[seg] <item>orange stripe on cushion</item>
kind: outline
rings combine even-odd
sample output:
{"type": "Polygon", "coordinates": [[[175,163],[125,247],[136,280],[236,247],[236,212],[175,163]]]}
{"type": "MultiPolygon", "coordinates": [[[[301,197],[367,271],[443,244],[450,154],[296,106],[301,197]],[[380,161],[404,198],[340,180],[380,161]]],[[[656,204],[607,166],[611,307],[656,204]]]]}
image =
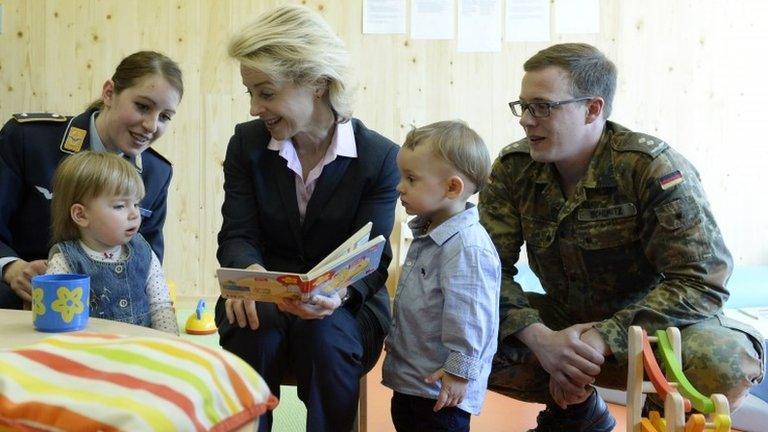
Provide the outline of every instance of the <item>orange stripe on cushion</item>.
{"type": "Polygon", "coordinates": [[[16,419],[36,418],[38,422],[65,430],[85,430],[111,432],[116,432],[120,430],[108,424],[103,423],[69,410],[64,407],[35,402],[31,402],[15,403],[0,393],[0,412],[4,413],[0,422],[6,422],[15,428],[25,428],[21,430],[40,430],[17,422],[16,419]],[[41,416],[45,413],[45,417],[41,416]]]}
{"type": "Polygon", "coordinates": [[[121,335],[115,334],[104,333],[86,332],[79,332],[71,335],[80,338],[86,338],[105,339],[112,340],[123,339],[126,337],[121,335]]]}
{"type": "Polygon", "coordinates": [[[278,405],[278,400],[274,395],[270,394],[267,401],[264,403],[258,403],[251,406],[247,407],[242,411],[222,420],[222,421],[213,427],[210,432],[227,432],[235,430],[247,424],[251,421],[256,420],[268,410],[272,410],[278,405]]]}
{"type": "MultiPolygon", "coordinates": [[[[254,405],[253,397],[247,386],[243,381],[240,375],[234,370],[229,361],[222,356],[220,352],[204,346],[197,346],[197,348],[216,358],[224,367],[226,371],[231,384],[241,404],[246,407],[254,405]]],[[[242,361],[238,356],[236,359],[242,361]]],[[[248,370],[247,367],[244,371],[248,370]]]]}
{"type": "Polygon", "coordinates": [[[182,394],[164,385],[153,383],[121,373],[106,372],[94,369],[82,363],[76,362],[56,354],[38,350],[24,349],[16,353],[60,372],[79,377],[104,381],[130,389],[140,388],[152,393],[161,398],[166,400],[175,405],[185,412],[197,429],[202,431],[207,428],[199,422],[195,414],[195,407],[192,401],[182,394]]]}

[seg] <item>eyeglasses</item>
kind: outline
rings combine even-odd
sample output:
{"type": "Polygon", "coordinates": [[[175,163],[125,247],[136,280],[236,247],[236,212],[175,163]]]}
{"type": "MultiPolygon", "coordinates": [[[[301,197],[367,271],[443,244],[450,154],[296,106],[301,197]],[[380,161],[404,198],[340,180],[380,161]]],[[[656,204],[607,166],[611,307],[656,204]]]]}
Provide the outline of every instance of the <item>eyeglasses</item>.
{"type": "Polygon", "coordinates": [[[590,97],[582,97],[563,101],[551,102],[533,102],[529,103],[521,100],[509,102],[509,106],[514,116],[521,118],[527,109],[534,118],[542,118],[549,117],[551,113],[551,109],[561,105],[593,99],[590,97]]]}

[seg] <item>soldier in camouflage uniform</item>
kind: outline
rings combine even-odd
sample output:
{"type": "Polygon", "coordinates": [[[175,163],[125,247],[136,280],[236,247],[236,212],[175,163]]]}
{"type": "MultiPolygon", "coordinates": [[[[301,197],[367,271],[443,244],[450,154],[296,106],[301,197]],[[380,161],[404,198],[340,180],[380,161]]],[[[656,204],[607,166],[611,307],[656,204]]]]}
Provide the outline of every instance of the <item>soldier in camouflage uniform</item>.
{"type": "Polygon", "coordinates": [[[528,136],[504,148],[495,162],[490,183],[480,194],[481,221],[493,238],[502,261],[500,342],[488,388],[517,399],[548,404],[539,415],[537,431],[609,431],[615,422],[591,384],[624,390],[627,377],[627,336],[629,325],[639,325],[650,332],[675,325],[682,330],[683,372],[703,394],[724,393],[735,410],[752,385],[763,379],[763,338],[753,328],[724,317],[721,310],[729,294],[725,286],[732,269],[732,259],[714,219],[695,167],[660,139],[631,131],[608,120],[616,84],[616,67],[598,50],[587,44],[559,44],[541,51],[525,62],[520,100],[509,104],[528,136]],[[540,280],[546,294],[526,293],[514,279],[520,249],[525,242],[530,267],[540,280]]]}

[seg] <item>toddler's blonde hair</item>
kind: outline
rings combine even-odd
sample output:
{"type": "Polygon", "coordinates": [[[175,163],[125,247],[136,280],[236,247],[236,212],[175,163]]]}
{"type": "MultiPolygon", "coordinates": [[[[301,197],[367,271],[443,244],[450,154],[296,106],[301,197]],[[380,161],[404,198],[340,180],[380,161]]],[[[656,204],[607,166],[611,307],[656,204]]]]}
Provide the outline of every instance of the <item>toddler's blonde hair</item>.
{"type": "Polygon", "coordinates": [[[79,203],[85,205],[95,198],[102,196],[132,196],[140,200],[145,195],[145,188],[142,180],[135,167],[118,155],[110,153],[84,151],[68,157],[61,162],[54,174],[52,188],[53,196],[51,208],[51,218],[52,244],[63,241],[80,239],[80,234],[77,224],[72,220],[70,212],[72,205],[79,203]]]}
{"type": "Polygon", "coordinates": [[[425,144],[430,145],[435,156],[447,162],[469,179],[475,185],[476,189],[473,193],[478,192],[488,181],[491,170],[491,162],[488,150],[481,137],[463,121],[459,120],[441,121],[413,129],[407,134],[403,148],[412,150],[421,145],[425,144]]]}

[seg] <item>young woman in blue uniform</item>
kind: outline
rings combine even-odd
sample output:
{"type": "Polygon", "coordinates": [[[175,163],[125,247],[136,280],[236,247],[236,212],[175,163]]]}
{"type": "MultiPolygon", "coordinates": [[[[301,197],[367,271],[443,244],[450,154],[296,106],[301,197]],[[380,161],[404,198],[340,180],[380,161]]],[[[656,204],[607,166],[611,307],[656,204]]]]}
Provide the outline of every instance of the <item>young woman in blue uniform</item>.
{"type": "Polygon", "coordinates": [[[161,260],[163,256],[163,241],[162,230],[166,215],[167,192],[172,173],[171,164],[149,146],[165,132],[183,95],[182,72],[174,61],[159,52],[141,51],[130,55],[121,61],[112,77],[104,83],[101,97],[90,105],[86,111],[73,117],[47,113],[17,113],[0,129],[0,266],[2,273],[0,284],[0,308],[20,308],[23,300],[30,301],[31,277],[45,273],[50,240],[51,180],[56,167],[67,156],[87,149],[98,152],[112,152],[122,155],[132,163],[140,174],[147,191],[141,204],[142,222],[140,231],[161,260]]]}

